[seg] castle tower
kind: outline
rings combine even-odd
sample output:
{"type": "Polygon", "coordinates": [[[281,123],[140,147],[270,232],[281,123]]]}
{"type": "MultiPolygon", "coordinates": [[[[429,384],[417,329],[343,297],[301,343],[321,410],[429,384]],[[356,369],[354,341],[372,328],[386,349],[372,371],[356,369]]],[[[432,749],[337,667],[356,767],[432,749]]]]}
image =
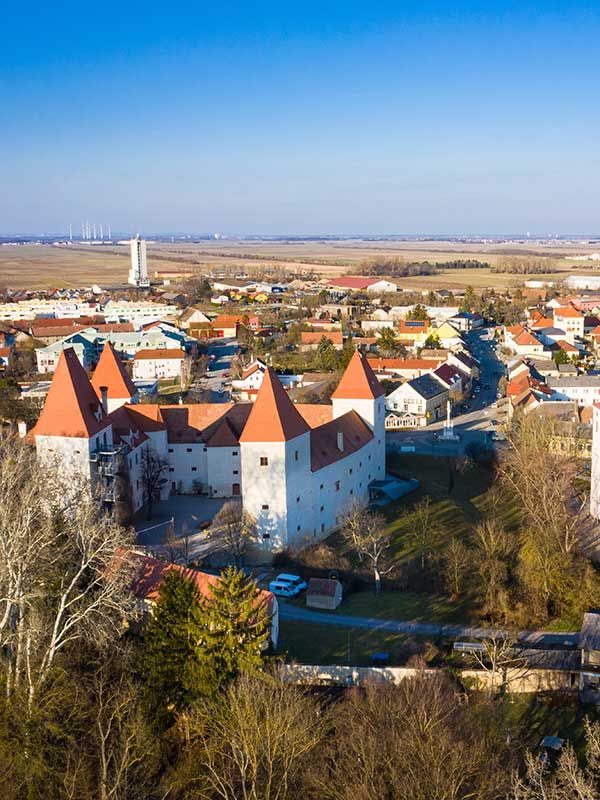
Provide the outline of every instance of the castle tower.
{"type": "Polygon", "coordinates": [[[140,288],[146,288],[150,286],[150,282],[148,278],[146,248],[146,241],[141,239],[139,235],[130,240],[131,256],[131,267],[129,273],[128,283],[140,288]]]}
{"type": "Polygon", "coordinates": [[[385,475],[385,393],[366,358],[357,350],[353,355],[336,389],[332,395],[333,417],[337,418],[354,409],[370,427],[374,435],[372,446],[372,456],[374,464],[373,479],[383,479],[385,475]]]}
{"type": "Polygon", "coordinates": [[[312,533],[311,462],[310,427],[290,400],[273,370],[268,367],[243,431],[240,437],[243,497],[244,509],[254,517],[265,550],[279,550],[297,546],[312,533]]]}
{"type": "Polygon", "coordinates": [[[590,498],[590,513],[593,518],[600,521],[600,405],[596,403],[593,407],[592,422],[593,433],[592,434],[592,454],[591,475],[590,498]]]}
{"type": "Polygon", "coordinates": [[[116,353],[111,343],[107,341],[104,346],[101,356],[92,377],[91,384],[98,398],[102,403],[108,414],[125,404],[137,402],[137,390],[131,379],[127,373],[124,364],[116,353]]]}
{"type": "Polygon", "coordinates": [[[38,421],[32,432],[39,459],[48,462],[56,462],[64,476],[76,483],[78,478],[90,479],[92,475],[92,454],[112,448],[113,438],[111,422],[101,404],[74,350],[68,347],[61,353],[44,406],[38,421]]]}

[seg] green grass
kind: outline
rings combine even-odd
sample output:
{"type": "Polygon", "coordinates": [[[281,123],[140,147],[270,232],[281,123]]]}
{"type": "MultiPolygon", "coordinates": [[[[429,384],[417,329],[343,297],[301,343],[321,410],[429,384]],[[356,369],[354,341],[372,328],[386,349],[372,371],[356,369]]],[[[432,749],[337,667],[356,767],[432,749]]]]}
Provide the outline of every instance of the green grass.
{"type": "Polygon", "coordinates": [[[349,616],[361,616],[374,618],[447,623],[463,622],[468,615],[467,598],[462,602],[451,602],[447,596],[407,591],[389,591],[383,592],[378,596],[372,591],[364,591],[349,595],[339,607],[337,613],[349,616]]]}
{"type": "Polygon", "coordinates": [[[370,655],[375,652],[390,652],[392,664],[398,664],[404,659],[401,650],[408,637],[404,634],[361,628],[340,628],[330,625],[318,625],[281,619],[279,637],[278,652],[286,655],[286,660],[309,664],[332,665],[350,665],[366,666],[370,664],[370,655]]]}

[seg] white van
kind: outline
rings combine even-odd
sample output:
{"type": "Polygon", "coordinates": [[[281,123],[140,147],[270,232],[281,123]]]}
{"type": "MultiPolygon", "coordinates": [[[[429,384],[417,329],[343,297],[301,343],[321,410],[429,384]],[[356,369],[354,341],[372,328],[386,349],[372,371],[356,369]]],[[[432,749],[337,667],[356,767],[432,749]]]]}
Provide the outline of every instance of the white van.
{"type": "Polygon", "coordinates": [[[300,576],[292,574],[282,573],[275,578],[275,582],[282,583],[290,586],[295,588],[299,591],[304,591],[307,587],[307,583],[300,576]]]}
{"type": "Polygon", "coordinates": [[[294,597],[299,594],[299,590],[288,584],[279,582],[275,580],[269,583],[269,591],[275,595],[281,597],[285,597],[289,598],[294,597]]]}

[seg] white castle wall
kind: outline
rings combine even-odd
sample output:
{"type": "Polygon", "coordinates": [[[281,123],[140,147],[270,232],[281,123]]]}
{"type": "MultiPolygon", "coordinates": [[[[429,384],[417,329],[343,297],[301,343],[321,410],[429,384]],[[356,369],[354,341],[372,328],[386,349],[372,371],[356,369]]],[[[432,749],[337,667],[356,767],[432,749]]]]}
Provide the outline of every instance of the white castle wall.
{"type": "Polygon", "coordinates": [[[590,495],[590,515],[596,519],[600,519],[600,409],[594,406],[593,409],[593,419],[592,423],[593,427],[592,452],[591,482],[590,495]]]}

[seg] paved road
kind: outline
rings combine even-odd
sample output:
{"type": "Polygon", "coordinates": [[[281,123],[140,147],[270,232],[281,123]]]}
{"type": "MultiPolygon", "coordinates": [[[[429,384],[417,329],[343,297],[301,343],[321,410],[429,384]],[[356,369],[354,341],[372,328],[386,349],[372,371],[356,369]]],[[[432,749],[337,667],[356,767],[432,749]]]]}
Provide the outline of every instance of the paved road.
{"type": "Polygon", "coordinates": [[[211,391],[211,402],[230,402],[230,381],[229,374],[231,367],[231,362],[239,347],[236,339],[225,339],[223,340],[213,340],[208,346],[208,356],[215,356],[208,364],[207,377],[199,380],[193,388],[211,391]]]}
{"type": "MultiPolygon", "coordinates": [[[[506,630],[427,622],[418,622],[407,620],[387,620],[376,618],[349,616],[316,611],[291,604],[279,599],[280,618],[290,620],[343,627],[370,629],[445,638],[485,639],[495,634],[509,634],[506,630]]],[[[579,632],[553,633],[541,631],[521,631],[517,634],[519,640],[533,646],[576,646],[578,642],[579,632]]]]}
{"type": "Polygon", "coordinates": [[[489,433],[506,420],[506,401],[498,401],[498,409],[491,406],[497,402],[497,396],[499,376],[504,374],[504,366],[497,356],[487,329],[469,333],[468,344],[473,354],[480,363],[480,374],[479,389],[474,398],[468,400],[469,410],[453,417],[454,431],[461,438],[458,443],[441,441],[439,437],[444,425],[443,420],[430,424],[426,428],[387,432],[386,439],[388,450],[399,450],[403,446],[415,446],[415,453],[443,456],[463,455],[466,447],[472,442],[489,443],[489,433]]]}

